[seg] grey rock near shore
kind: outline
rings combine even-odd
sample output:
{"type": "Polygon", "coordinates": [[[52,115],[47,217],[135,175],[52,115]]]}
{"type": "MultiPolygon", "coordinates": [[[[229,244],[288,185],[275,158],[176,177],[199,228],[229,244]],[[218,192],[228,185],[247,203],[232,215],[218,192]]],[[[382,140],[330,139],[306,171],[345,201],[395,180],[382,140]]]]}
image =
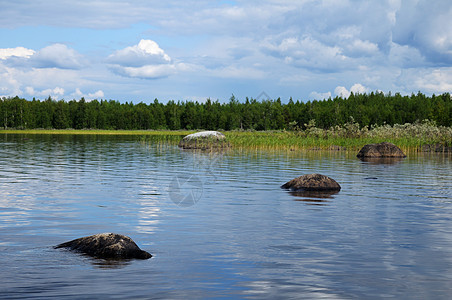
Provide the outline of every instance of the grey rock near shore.
{"type": "Polygon", "coordinates": [[[152,257],[152,255],[145,251],[141,250],[131,238],[120,234],[110,233],[103,233],[77,239],[57,245],[54,249],[63,248],[68,248],[97,258],[118,259],[148,259],[152,257]]]}
{"type": "Polygon", "coordinates": [[[319,174],[306,174],[308,175],[303,175],[294,179],[288,182],[280,187],[284,189],[289,189],[293,191],[340,191],[341,187],[335,180],[327,176],[319,174]]]}
{"type": "Polygon", "coordinates": [[[205,150],[208,149],[216,149],[229,148],[230,146],[226,140],[226,136],[222,133],[217,131],[202,131],[204,132],[199,132],[185,136],[180,142],[178,146],[184,149],[201,149],[205,150]]]}
{"type": "Polygon", "coordinates": [[[368,144],[362,147],[362,148],[357,155],[357,157],[362,158],[388,158],[407,157],[400,148],[393,144],[388,142],[383,142],[378,144],[368,144]]]}

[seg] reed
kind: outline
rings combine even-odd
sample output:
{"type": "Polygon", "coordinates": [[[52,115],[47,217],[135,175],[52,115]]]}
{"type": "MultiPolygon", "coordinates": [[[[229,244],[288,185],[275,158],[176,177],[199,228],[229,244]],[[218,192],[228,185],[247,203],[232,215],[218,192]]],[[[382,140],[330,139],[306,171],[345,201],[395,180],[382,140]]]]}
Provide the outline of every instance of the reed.
{"type": "Polygon", "coordinates": [[[236,131],[227,132],[226,135],[231,144],[235,147],[250,147],[276,149],[289,149],[293,150],[300,149],[337,150],[359,150],[363,145],[373,143],[379,143],[385,141],[390,142],[395,144],[405,151],[419,150],[422,146],[430,144],[439,144],[448,147],[452,146],[452,127],[437,126],[434,122],[428,120],[411,124],[396,125],[392,126],[388,125],[365,127],[362,128],[352,120],[341,126],[337,126],[327,129],[322,129],[315,126],[315,120],[305,124],[306,130],[285,131],[246,132],[236,131]]]}
{"type": "MultiPolygon", "coordinates": [[[[228,141],[233,148],[262,149],[281,149],[292,150],[305,149],[328,150],[347,150],[352,151],[359,150],[364,144],[377,143],[385,141],[393,143],[406,152],[419,150],[423,145],[438,144],[448,147],[452,147],[452,127],[437,126],[434,122],[427,120],[410,124],[396,125],[392,126],[388,125],[361,127],[353,120],[341,126],[337,126],[327,129],[317,128],[314,120],[305,125],[305,130],[284,131],[231,131],[225,132],[228,141]]],[[[0,130],[0,134],[39,134],[88,135],[132,135],[139,136],[140,141],[146,143],[159,142],[177,144],[183,136],[190,134],[196,131],[180,130],[176,131],[164,130],[76,130],[69,129],[65,130],[0,130]]]]}

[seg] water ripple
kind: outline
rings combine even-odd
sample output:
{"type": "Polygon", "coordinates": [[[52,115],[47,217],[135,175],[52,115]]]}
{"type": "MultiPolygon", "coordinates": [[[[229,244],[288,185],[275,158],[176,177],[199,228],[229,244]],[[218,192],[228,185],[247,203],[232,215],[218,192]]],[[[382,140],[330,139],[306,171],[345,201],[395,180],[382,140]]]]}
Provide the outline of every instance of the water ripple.
{"type": "MultiPolygon", "coordinates": [[[[312,152],[231,151],[222,153],[183,151],[172,145],[144,144],[137,137],[73,136],[31,136],[9,135],[0,138],[0,243],[2,271],[0,277],[0,298],[112,297],[125,298],[188,298],[196,297],[255,298],[424,298],[447,299],[452,292],[450,281],[452,277],[452,165],[450,156],[416,154],[394,163],[362,162],[353,153],[316,151],[312,152]],[[155,255],[147,262],[133,261],[116,264],[52,249],[53,245],[78,237],[101,232],[116,232],[129,235],[143,248],[155,255]],[[294,194],[280,189],[280,185],[308,172],[329,175],[341,184],[343,190],[332,195],[294,194]],[[171,196],[173,179],[184,176],[194,176],[202,190],[201,196],[190,206],[179,207],[171,196]]],[[[177,193],[183,195],[192,194],[194,186],[187,184],[177,193]]]]}

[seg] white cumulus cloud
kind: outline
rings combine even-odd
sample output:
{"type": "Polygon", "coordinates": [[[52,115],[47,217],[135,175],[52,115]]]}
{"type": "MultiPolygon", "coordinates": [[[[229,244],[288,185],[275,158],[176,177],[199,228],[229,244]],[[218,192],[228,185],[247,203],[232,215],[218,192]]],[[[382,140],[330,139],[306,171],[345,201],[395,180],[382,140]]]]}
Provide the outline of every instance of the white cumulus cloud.
{"type": "Polygon", "coordinates": [[[170,57],[155,41],[142,39],[137,45],[132,46],[119,50],[112,54],[107,58],[107,62],[111,65],[111,69],[118,74],[129,77],[149,79],[155,79],[169,76],[175,73],[178,65],[173,63],[170,57]]]}
{"type": "Polygon", "coordinates": [[[369,92],[369,89],[361,84],[360,83],[356,83],[349,90],[343,86],[337,86],[334,91],[334,94],[337,96],[344,98],[348,98],[352,92],[355,94],[363,94],[369,92]]]}
{"type": "Polygon", "coordinates": [[[73,69],[79,69],[84,65],[84,60],[82,56],[75,50],[70,48],[63,44],[54,44],[41,49],[32,56],[30,58],[33,66],[40,68],[50,68],[73,69]]]}
{"type": "Polygon", "coordinates": [[[452,68],[442,68],[440,69],[436,69],[431,72],[426,74],[415,81],[416,85],[428,91],[435,93],[443,93],[452,91],[452,68]]]}
{"type": "Polygon", "coordinates": [[[398,84],[408,91],[414,91],[417,89],[426,92],[434,93],[439,94],[452,91],[452,67],[445,67],[443,68],[434,68],[412,69],[408,69],[403,71],[396,79],[398,84]]]}
{"type": "Polygon", "coordinates": [[[327,99],[331,97],[331,92],[323,92],[325,93],[319,92],[314,92],[316,91],[312,92],[311,92],[309,96],[310,99],[318,100],[322,100],[327,99]]]}
{"type": "Polygon", "coordinates": [[[140,67],[145,65],[166,64],[171,63],[171,58],[159,46],[155,41],[142,39],[139,44],[122,49],[117,51],[108,57],[107,61],[110,63],[128,67],[140,67]]]}
{"type": "Polygon", "coordinates": [[[99,90],[93,93],[89,93],[88,96],[90,98],[95,98],[93,99],[102,98],[104,97],[104,92],[101,90],[99,90]]]}
{"type": "Polygon", "coordinates": [[[350,93],[345,87],[341,86],[337,86],[334,91],[335,95],[336,95],[343,98],[348,98],[350,95],[350,93]]]}
{"type": "Polygon", "coordinates": [[[22,93],[20,80],[18,80],[16,75],[17,71],[12,68],[4,67],[1,63],[0,66],[0,97],[6,97],[10,96],[21,95],[22,93]]]}
{"type": "Polygon", "coordinates": [[[415,1],[401,1],[401,5],[396,15],[396,21],[393,30],[392,41],[403,46],[408,46],[419,49],[422,55],[432,62],[443,62],[445,61],[452,62],[452,31],[449,29],[452,28],[452,7],[450,1],[444,0],[440,1],[419,0],[415,1]]]}
{"type": "Polygon", "coordinates": [[[400,67],[415,67],[424,66],[426,63],[424,58],[418,49],[407,45],[400,45],[396,43],[390,43],[391,47],[388,56],[389,61],[394,65],[400,67]]]}
{"type": "Polygon", "coordinates": [[[347,61],[347,57],[342,52],[341,48],[337,46],[329,46],[310,36],[305,36],[300,38],[296,37],[285,38],[280,42],[276,44],[272,43],[268,43],[264,44],[264,50],[268,51],[271,55],[282,58],[288,65],[292,64],[296,66],[309,69],[327,71],[340,69],[344,68],[347,61]]]}
{"type": "Polygon", "coordinates": [[[53,99],[61,99],[63,96],[65,92],[64,88],[58,87],[56,87],[52,89],[50,88],[39,91],[35,90],[33,87],[29,86],[28,85],[25,89],[26,94],[27,94],[34,97],[49,97],[49,96],[53,99]]]}
{"type": "Polygon", "coordinates": [[[115,66],[111,69],[117,73],[124,76],[129,77],[148,79],[156,79],[170,76],[170,75],[175,73],[175,69],[176,69],[174,65],[164,64],[159,65],[147,65],[139,67],[135,67],[115,66]]]}
{"type": "Polygon", "coordinates": [[[13,67],[19,67],[28,68],[32,67],[37,68],[48,68],[71,69],[79,69],[83,67],[85,63],[84,57],[76,51],[63,44],[57,44],[52,44],[37,51],[21,47],[0,49],[0,60],[4,60],[6,64],[13,67]]]}
{"type": "Polygon", "coordinates": [[[351,55],[362,56],[369,56],[378,54],[379,50],[379,48],[377,44],[369,41],[363,41],[359,39],[357,39],[352,42],[346,46],[347,53],[351,55]]]}
{"type": "Polygon", "coordinates": [[[22,47],[17,47],[15,48],[8,48],[0,49],[0,60],[4,60],[13,57],[17,57],[28,58],[35,54],[35,50],[29,49],[22,47]]]}
{"type": "Polygon", "coordinates": [[[106,0],[89,2],[62,0],[37,1],[22,0],[1,5],[0,33],[5,49],[0,49],[0,94],[9,95],[24,93],[27,86],[32,87],[39,93],[51,87],[62,87],[71,96],[76,94],[76,87],[85,98],[100,91],[108,91],[108,96],[114,99],[169,98],[184,98],[188,95],[210,95],[214,98],[228,99],[232,92],[238,97],[252,96],[264,88],[285,100],[292,96],[301,100],[309,98],[324,98],[330,94],[347,96],[352,92],[375,90],[414,92],[435,92],[450,91],[452,56],[452,6],[451,0],[397,0],[367,1],[349,0],[295,1],[283,0],[241,1],[126,1],[106,0]],[[171,51],[151,39],[152,36],[171,41],[171,51]],[[168,78],[155,85],[135,78],[146,79],[168,78]],[[18,40],[27,40],[26,47],[17,47],[13,43],[18,40]],[[57,43],[44,48],[36,45],[49,40],[57,43]],[[107,50],[120,43],[127,43],[118,51],[107,50]],[[74,49],[83,49],[83,56],[74,49]],[[113,72],[122,76],[111,76],[113,72]]]}
{"type": "Polygon", "coordinates": [[[99,90],[93,93],[90,93],[86,94],[82,92],[80,88],[76,88],[75,92],[70,96],[74,97],[76,99],[81,99],[82,97],[86,100],[88,101],[96,99],[101,99],[105,96],[103,91],[101,90],[99,90]]]}
{"type": "Polygon", "coordinates": [[[359,94],[363,94],[368,92],[368,88],[359,83],[354,84],[351,88],[350,91],[356,94],[359,93],[359,94]]]}

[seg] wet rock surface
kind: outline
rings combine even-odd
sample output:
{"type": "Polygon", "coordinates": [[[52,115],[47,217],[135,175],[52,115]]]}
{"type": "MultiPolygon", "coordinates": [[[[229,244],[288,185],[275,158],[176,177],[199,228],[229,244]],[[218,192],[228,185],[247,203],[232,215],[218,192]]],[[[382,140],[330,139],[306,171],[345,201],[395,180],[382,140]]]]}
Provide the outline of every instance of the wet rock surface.
{"type": "Polygon", "coordinates": [[[112,233],[103,233],[90,236],[84,237],[60,244],[54,247],[55,249],[62,248],[66,248],[98,258],[115,259],[147,259],[152,257],[152,255],[145,251],[141,250],[131,238],[124,235],[112,233]]]}
{"type": "Polygon", "coordinates": [[[284,189],[288,189],[292,191],[340,191],[341,187],[335,180],[327,176],[320,174],[306,174],[291,180],[280,187],[284,189]]]}
{"type": "Polygon", "coordinates": [[[406,156],[400,148],[395,145],[391,143],[385,142],[377,144],[368,144],[362,147],[362,148],[357,155],[358,158],[402,158],[406,156]]]}
{"type": "Polygon", "coordinates": [[[200,149],[204,150],[211,149],[220,149],[229,148],[230,144],[227,142],[226,137],[223,133],[216,131],[204,131],[185,136],[180,142],[178,146],[184,149],[200,149]]]}

